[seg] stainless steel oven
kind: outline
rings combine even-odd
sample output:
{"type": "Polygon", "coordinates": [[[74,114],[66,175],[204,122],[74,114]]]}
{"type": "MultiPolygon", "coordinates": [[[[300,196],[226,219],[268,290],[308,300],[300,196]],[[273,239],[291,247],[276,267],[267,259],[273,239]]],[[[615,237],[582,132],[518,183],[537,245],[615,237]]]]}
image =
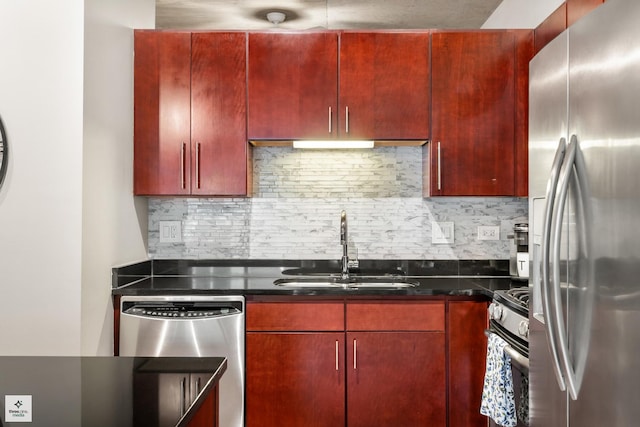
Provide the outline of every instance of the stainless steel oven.
{"type": "MultiPolygon", "coordinates": [[[[514,391],[514,396],[517,414],[517,427],[529,426],[528,405],[529,347],[529,321],[528,317],[529,297],[529,288],[526,286],[503,291],[496,291],[492,302],[489,306],[489,329],[486,334],[496,334],[508,343],[503,351],[510,357],[514,391]]],[[[494,421],[490,419],[490,426],[498,426],[494,421]]]]}

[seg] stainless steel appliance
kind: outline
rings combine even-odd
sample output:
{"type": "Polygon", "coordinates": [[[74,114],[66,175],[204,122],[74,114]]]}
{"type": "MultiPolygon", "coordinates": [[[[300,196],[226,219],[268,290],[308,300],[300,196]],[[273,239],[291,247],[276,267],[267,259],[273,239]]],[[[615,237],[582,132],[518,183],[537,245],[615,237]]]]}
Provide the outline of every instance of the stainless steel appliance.
{"type": "MultiPolygon", "coordinates": [[[[493,300],[489,306],[489,329],[486,334],[496,334],[509,344],[503,350],[510,357],[512,377],[514,392],[514,400],[517,410],[517,422],[516,427],[523,427],[528,425],[528,386],[529,364],[529,289],[526,285],[506,290],[501,290],[494,292],[493,300]]],[[[495,422],[490,419],[490,426],[496,426],[495,422]]]]}
{"type": "Polygon", "coordinates": [[[577,426],[581,427],[636,426],[640,419],[640,333],[640,243],[640,111],[638,99],[640,91],[640,4],[636,0],[609,0],[557,37],[535,57],[530,63],[529,204],[529,250],[532,263],[530,282],[533,292],[530,310],[530,416],[532,427],[577,426]]]}
{"type": "Polygon", "coordinates": [[[244,296],[147,296],[143,297],[123,296],[121,300],[120,331],[120,344],[119,355],[124,356],[169,357],[227,357],[227,369],[220,382],[219,404],[220,408],[220,427],[244,427],[244,373],[245,341],[244,337],[245,323],[244,296]]]}

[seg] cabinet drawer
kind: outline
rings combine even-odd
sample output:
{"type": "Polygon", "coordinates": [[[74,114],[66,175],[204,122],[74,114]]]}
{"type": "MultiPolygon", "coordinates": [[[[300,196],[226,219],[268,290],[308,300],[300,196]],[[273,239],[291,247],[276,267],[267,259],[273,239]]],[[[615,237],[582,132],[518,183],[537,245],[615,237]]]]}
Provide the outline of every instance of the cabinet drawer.
{"type": "Polygon", "coordinates": [[[354,331],[376,330],[377,331],[392,330],[415,331],[444,331],[445,323],[444,301],[392,301],[378,302],[354,301],[347,303],[346,312],[346,318],[347,330],[354,331]]]}
{"type": "Polygon", "coordinates": [[[261,302],[247,303],[246,310],[246,331],[344,331],[344,302],[339,302],[261,302]]]}

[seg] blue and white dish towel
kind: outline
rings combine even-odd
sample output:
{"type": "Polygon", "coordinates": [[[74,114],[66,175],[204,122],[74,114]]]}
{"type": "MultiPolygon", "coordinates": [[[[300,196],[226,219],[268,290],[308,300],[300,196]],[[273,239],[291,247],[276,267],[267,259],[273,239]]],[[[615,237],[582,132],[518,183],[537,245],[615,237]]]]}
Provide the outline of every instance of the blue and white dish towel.
{"type": "Polygon", "coordinates": [[[516,411],[511,366],[511,359],[504,351],[505,346],[508,345],[506,341],[495,334],[489,334],[488,343],[485,374],[480,413],[493,419],[498,425],[508,427],[513,427],[517,425],[516,411]]]}

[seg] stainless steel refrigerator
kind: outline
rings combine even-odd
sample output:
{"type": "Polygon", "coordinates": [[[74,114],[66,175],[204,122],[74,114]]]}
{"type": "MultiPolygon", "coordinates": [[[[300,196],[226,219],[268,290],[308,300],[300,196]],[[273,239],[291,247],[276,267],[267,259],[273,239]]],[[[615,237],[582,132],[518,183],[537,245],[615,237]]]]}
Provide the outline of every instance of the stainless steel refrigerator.
{"type": "Polygon", "coordinates": [[[533,296],[530,311],[530,425],[534,427],[573,426],[577,427],[640,426],[640,3],[636,0],[609,0],[572,26],[543,49],[530,63],[529,195],[529,249],[531,261],[530,285],[533,296]]]}

